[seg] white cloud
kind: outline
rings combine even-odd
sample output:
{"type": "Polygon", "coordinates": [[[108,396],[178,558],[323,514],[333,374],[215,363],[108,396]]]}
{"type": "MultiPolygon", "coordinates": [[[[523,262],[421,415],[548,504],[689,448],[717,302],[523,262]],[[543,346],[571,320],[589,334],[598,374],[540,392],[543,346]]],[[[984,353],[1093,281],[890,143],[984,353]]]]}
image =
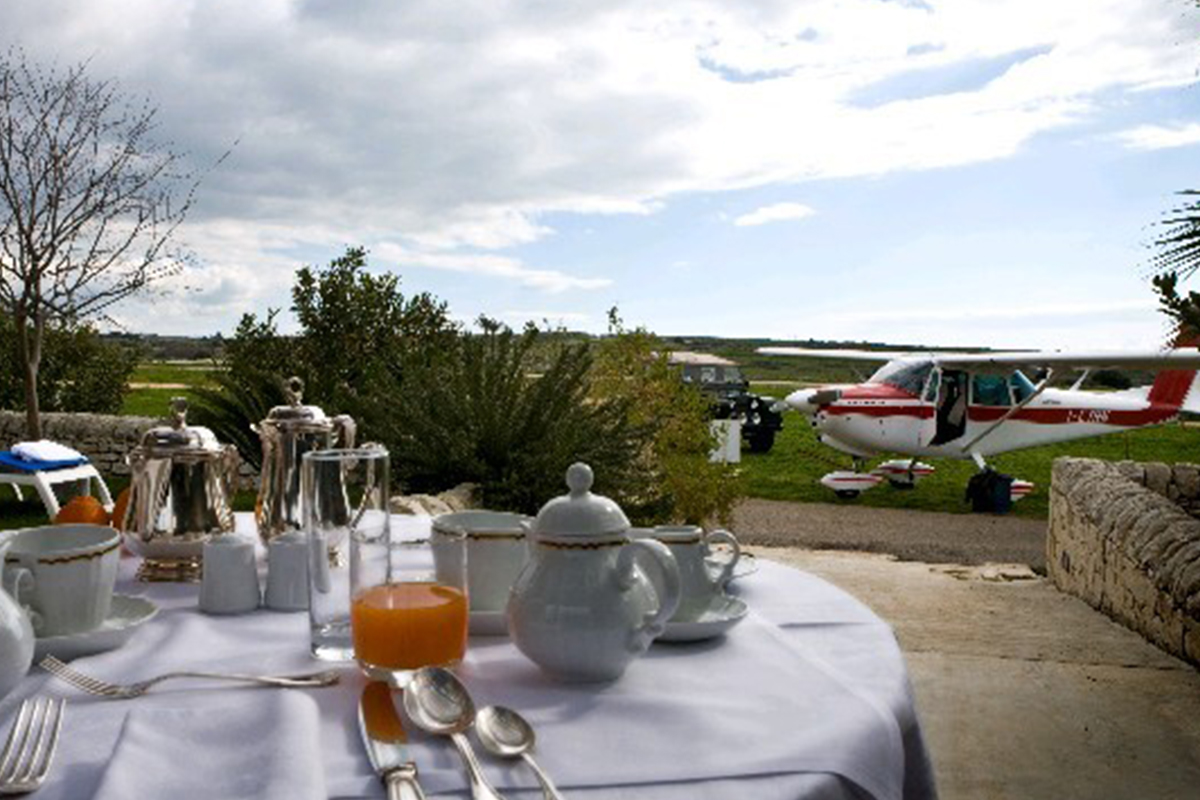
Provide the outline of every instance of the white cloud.
{"type": "Polygon", "coordinates": [[[1193,9],[1160,0],[961,0],[933,5],[856,0],[729,2],[725,0],[600,1],[592,3],[473,3],[301,0],[209,0],[6,0],[0,46],[19,41],[35,59],[65,63],[87,57],[94,76],[116,78],[128,93],[149,95],[160,108],[160,133],[207,164],[237,140],[233,154],[204,184],[187,235],[200,231],[202,257],[225,272],[208,297],[266,298],[290,282],[296,252],[310,245],[392,242],[408,265],[491,277],[524,291],[561,292],[607,288],[610,278],[532,266],[499,251],[548,239],[570,214],[652,214],[681,194],[966,165],[1011,156],[1040,134],[1089,119],[1124,93],[1197,82],[1193,9]],[[889,81],[932,75],[924,93],[889,93],[889,81]]]}
{"type": "Polygon", "coordinates": [[[588,290],[604,288],[613,284],[611,279],[573,276],[558,270],[531,268],[514,258],[486,253],[445,253],[414,251],[392,243],[383,243],[373,248],[373,252],[382,259],[395,262],[401,267],[416,266],[493,278],[509,279],[527,287],[554,293],[575,289],[588,290]]]}
{"type": "Polygon", "coordinates": [[[1200,144],[1200,123],[1191,123],[1168,126],[1158,125],[1144,125],[1116,133],[1115,137],[1129,148],[1139,150],[1156,150],[1200,144]]]}
{"type": "Polygon", "coordinates": [[[929,7],[864,0],[732,4],[718,0],[667,0],[649,7],[624,0],[560,6],[361,2],[348,9],[320,1],[255,3],[137,0],[9,0],[5,32],[39,57],[63,60],[87,53],[97,74],[118,76],[126,89],[149,92],[162,107],[161,121],[173,139],[202,156],[212,156],[240,138],[232,159],[208,181],[200,210],[204,215],[382,231],[430,246],[506,247],[548,236],[551,213],[648,213],[673,194],[833,176],[872,175],[1007,157],[1036,134],[1081,119],[1105,92],[1196,81],[1194,49],[1181,46],[1192,20],[1161,0],[966,0],[929,7]],[[916,70],[969,71],[975,63],[1033,47],[1041,50],[979,87],[860,108],[854,93],[916,70]]]}
{"type": "Polygon", "coordinates": [[[756,226],[772,222],[803,219],[816,213],[811,207],[797,203],[785,202],[759,208],[752,212],[740,216],[734,219],[734,225],[741,227],[748,226],[756,226]]]}

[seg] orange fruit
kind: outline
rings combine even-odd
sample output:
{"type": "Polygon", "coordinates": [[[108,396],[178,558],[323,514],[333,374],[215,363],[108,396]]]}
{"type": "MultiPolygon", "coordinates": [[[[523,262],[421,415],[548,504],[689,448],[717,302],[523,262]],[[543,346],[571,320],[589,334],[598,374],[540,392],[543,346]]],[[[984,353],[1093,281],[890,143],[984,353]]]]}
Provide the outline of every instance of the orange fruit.
{"type": "Polygon", "coordinates": [[[129,502],[130,496],[130,488],[126,488],[119,493],[116,499],[111,517],[111,526],[120,531],[124,530],[124,519],[129,502]]]}
{"type": "Polygon", "coordinates": [[[64,506],[60,510],[54,520],[55,524],[80,523],[86,524],[105,525],[109,524],[109,516],[100,501],[90,495],[81,495],[73,498],[64,506]]]}

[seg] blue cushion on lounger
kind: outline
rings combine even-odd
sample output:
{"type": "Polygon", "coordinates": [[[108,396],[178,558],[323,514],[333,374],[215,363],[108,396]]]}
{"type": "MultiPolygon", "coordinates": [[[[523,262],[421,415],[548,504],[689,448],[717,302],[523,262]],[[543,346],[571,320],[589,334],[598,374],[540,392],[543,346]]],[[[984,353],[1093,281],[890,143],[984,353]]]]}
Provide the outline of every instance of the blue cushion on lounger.
{"type": "Polygon", "coordinates": [[[0,451],[0,469],[11,471],[28,472],[48,471],[78,466],[89,462],[86,458],[57,461],[27,461],[14,455],[8,451],[0,451]]]}

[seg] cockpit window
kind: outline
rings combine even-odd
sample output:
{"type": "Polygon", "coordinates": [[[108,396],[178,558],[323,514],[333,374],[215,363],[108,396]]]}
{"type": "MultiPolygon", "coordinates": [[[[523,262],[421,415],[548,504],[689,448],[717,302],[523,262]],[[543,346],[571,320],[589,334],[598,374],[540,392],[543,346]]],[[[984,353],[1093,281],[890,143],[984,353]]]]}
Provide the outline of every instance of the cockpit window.
{"type": "Polygon", "coordinates": [[[938,397],[940,386],[941,370],[932,370],[922,398],[924,402],[931,403],[935,402],[938,397]]]}
{"type": "Polygon", "coordinates": [[[1006,378],[998,375],[976,374],[973,378],[973,403],[977,405],[992,406],[1007,406],[1022,403],[1037,390],[1032,381],[1018,369],[1006,378]]]}
{"type": "Polygon", "coordinates": [[[977,405],[990,406],[1008,406],[1012,404],[1010,396],[1008,383],[1005,377],[987,374],[975,374],[972,383],[973,402],[977,405]]]}
{"type": "Polygon", "coordinates": [[[888,363],[877,371],[868,379],[868,383],[883,384],[897,388],[916,396],[920,396],[928,377],[933,368],[933,361],[897,361],[888,363]]]}

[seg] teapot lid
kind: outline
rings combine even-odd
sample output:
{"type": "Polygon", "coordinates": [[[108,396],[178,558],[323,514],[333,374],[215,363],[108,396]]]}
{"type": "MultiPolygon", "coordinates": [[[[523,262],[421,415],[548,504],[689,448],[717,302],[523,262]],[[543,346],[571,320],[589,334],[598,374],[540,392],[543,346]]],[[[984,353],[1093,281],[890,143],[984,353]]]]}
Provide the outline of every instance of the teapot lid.
{"type": "Polygon", "coordinates": [[[293,376],[285,382],[284,389],[286,404],[273,407],[268,414],[266,422],[285,425],[294,424],[327,424],[327,419],[323,410],[317,406],[302,404],[302,397],[304,386],[303,380],[297,376],[293,376]]]}
{"type": "Polygon", "coordinates": [[[171,416],[168,424],[151,428],[141,437],[141,446],[146,452],[157,456],[188,453],[221,453],[224,449],[210,429],[202,426],[190,426],[186,424],[188,401],[183,396],[171,399],[171,416]]]}
{"type": "Polygon", "coordinates": [[[629,520],[616,502],[607,497],[594,494],[590,491],[594,478],[593,470],[586,463],[578,462],[571,465],[566,472],[566,481],[570,490],[568,494],[554,498],[545,504],[539,512],[534,523],[534,533],[539,536],[562,538],[591,538],[615,534],[622,534],[630,528],[629,520]]]}

